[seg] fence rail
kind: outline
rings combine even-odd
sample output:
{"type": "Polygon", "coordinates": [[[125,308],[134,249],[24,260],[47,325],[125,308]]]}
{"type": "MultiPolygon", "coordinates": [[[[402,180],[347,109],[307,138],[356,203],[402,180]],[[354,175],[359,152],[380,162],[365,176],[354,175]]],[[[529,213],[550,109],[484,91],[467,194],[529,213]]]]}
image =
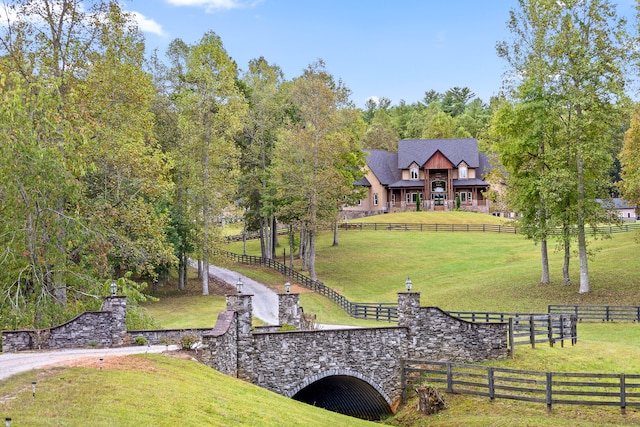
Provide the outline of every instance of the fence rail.
{"type": "Polygon", "coordinates": [[[569,341],[573,346],[577,341],[577,320],[575,315],[562,313],[558,314],[531,314],[484,312],[470,312],[451,311],[447,313],[462,320],[481,323],[509,322],[509,346],[512,352],[515,345],[531,345],[533,349],[537,343],[547,343],[551,346],[558,342],[563,346],[565,341],[569,341]]]}
{"type": "Polygon", "coordinates": [[[625,413],[627,407],[640,407],[640,374],[607,374],[585,373],[543,372],[446,362],[403,360],[401,364],[402,398],[406,402],[408,389],[422,383],[433,383],[439,388],[451,393],[485,396],[491,399],[508,399],[546,404],[549,412],[554,404],[567,404],[593,406],[616,406],[621,408],[621,412],[625,413]]]}
{"type": "Polygon", "coordinates": [[[339,224],[339,228],[347,230],[358,230],[391,231],[395,230],[404,231],[416,231],[449,232],[485,232],[506,233],[515,234],[517,230],[513,226],[493,224],[427,224],[405,223],[352,223],[344,222],[339,224]]]}
{"type": "MultiPolygon", "coordinates": [[[[536,344],[548,342],[551,347],[557,342],[564,346],[564,340],[570,340],[573,346],[577,340],[577,330],[575,317],[570,314],[524,314],[481,312],[459,312],[446,312],[462,320],[474,322],[509,322],[509,347],[512,354],[515,345],[530,345],[534,348],[536,344]]],[[[217,250],[218,253],[237,262],[252,265],[266,266],[299,283],[303,286],[329,299],[354,318],[391,322],[398,322],[397,303],[376,303],[352,302],[342,295],[319,281],[313,280],[297,271],[275,260],[254,256],[237,254],[222,250],[217,250]]]]}
{"type": "Polygon", "coordinates": [[[640,306],[606,306],[584,305],[568,305],[552,304],[548,306],[548,313],[563,313],[575,315],[579,321],[587,320],[608,322],[615,321],[627,321],[640,322],[640,306]]]}
{"type": "Polygon", "coordinates": [[[319,281],[313,280],[306,276],[276,260],[253,256],[237,254],[222,250],[217,250],[218,253],[237,262],[252,265],[256,265],[265,266],[281,273],[283,276],[288,277],[305,287],[321,295],[326,297],[336,304],[352,317],[356,318],[380,321],[397,322],[398,318],[397,311],[397,304],[393,303],[372,303],[352,302],[342,295],[319,281]]]}
{"type": "MultiPolygon", "coordinates": [[[[399,231],[464,232],[486,232],[516,234],[518,233],[517,228],[511,225],[489,224],[427,224],[405,223],[362,223],[345,221],[339,224],[339,228],[347,230],[391,231],[395,230],[399,231]]],[[[587,227],[586,232],[594,234],[612,234],[640,230],[640,223],[629,224],[623,223],[614,225],[606,225],[595,227],[587,227]]],[[[558,229],[550,231],[548,235],[561,235],[562,231],[558,229]]]]}

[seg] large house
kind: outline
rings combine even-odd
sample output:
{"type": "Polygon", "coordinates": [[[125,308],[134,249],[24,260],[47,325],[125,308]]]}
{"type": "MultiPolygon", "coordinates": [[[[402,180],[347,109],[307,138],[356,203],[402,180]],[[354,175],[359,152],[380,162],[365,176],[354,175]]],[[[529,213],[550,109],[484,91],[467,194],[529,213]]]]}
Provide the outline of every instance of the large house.
{"type": "Polygon", "coordinates": [[[484,180],[484,175],[490,169],[486,155],[479,153],[477,139],[399,140],[397,153],[378,150],[367,150],[366,176],[356,184],[366,187],[368,195],[356,206],[348,206],[343,209],[343,215],[348,218],[392,212],[416,210],[419,202],[421,210],[452,210],[457,209],[489,213],[489,203],[482,194],[489,186],[484,180]]]}

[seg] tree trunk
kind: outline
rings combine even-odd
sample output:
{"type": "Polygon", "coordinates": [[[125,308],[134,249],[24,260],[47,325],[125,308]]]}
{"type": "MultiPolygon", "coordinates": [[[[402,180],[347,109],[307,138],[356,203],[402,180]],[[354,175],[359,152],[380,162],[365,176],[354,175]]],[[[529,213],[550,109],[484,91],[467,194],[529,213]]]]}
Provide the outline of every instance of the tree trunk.
{"type": "Polygon", "coordinates": [[[571,285],[570,272],[570,264],[571,252],[570,254],[571,246],[568,236],[565,236],[564,241],[564,256],[563,271],[563,275],[564,285],[569,286],[571,285]]]}
{"type": "Polygon", "coordinates": [[[541,281],[540,283],[546,285],[550,283],[549,264],[547,242],[546,238],[541,241],[541,260],[542,266],[541,264],[542,270],[541,281]]]}
{"type": "Polygon", "coordinates": [[[290,251],[289,256],[290,262],[289,267],[293,269],[294,265],[294,240],[293,229],[293,225],[289,224],[289,245],[290,251]]]}
{"type": "Polygon", "coordinates": [[[184,271],[186,268],[185,262],[185,258],[184,254],[180,253],[178,259],[179,257],[178,272],[178,289],[179,291],[183,291],[185,287],[185,275],[184,271]]]}
{"type": "Polygon", "coordinates": [[[579,148],[577,156],[577,177],[578,183],[577,194],[578,198],[577,203],[578,207],[577,212],[577,232],[578,242],[580,277],[580,281],[579,294],[590,292],[588,269],[587,244],[586,240],[585,221],[584,217],[585,213],[585,208],[584,167],[582,154],[579,148]]]}
{"type": "Polygon", "coordinates": [[[418,395],[418,403],[417,408],[418,412],[426,415],[430,415],[438,413],[441,410],[446,408],[446,404],[443,398],[441,397],[436,389],[432,387],[421,387],[414,389],[418,395]]]}
{"type": "Polygon", "coordinates": [[[315,263],[316,241],[316,233],[314,229],[313,231],[309,231],[309,242],[308,259],[308,263],[309,275],[312,280],[317,280],[317,276],[315,270],[315,263]]]}
{"type": "Polygon", "coordinates": [[[333,245],[331,246],[338,246],[338,222],[337,220],[334,224],[334,230],[333,245]]]}
{"type": "Polygon", "coordinates": [[[202,276],[202,295],[209,295],[209,276],[208,272],[209,262],[209,257],[208,250],[205,249],[203,257],[203,271],[204,269],[202,276]]]}

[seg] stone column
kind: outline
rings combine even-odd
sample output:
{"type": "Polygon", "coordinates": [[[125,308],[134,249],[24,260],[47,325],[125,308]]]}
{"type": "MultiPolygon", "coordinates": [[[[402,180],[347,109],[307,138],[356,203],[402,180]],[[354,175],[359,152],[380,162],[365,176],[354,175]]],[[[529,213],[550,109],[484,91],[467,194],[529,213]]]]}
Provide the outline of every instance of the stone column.
{"type": "Polygon", "coordinates": [[[116,346],[124,344],[127,333],[126,322],[126,296],[110,296],[104,298],[103,301],[101,311],[111,312],[111,346],[116,346]]]}
{"type": "Polygon", "coordinates": [[[299,306],[299,294],[295,293],[280,293],[278,296],[279,305],[278,318],[279,325],[288,325],[295,326],[296,330],[302,328],[302,310],[299,306]]]}
{"type": "Polygon", "coordinates": [[[234,312],[237,320],[237,377],[247,381],[252,382],[253,362],[254,355],[252,329],[252,294],[231,294],[226,296],[227,310],[234,312]]]}
{"type": "Polygon", "coordinates": [[[398,326],[411,327],[415,326],[418,322],[418,318],[420,309],[420,292],[402,292],[398,294],[398,326]]]}

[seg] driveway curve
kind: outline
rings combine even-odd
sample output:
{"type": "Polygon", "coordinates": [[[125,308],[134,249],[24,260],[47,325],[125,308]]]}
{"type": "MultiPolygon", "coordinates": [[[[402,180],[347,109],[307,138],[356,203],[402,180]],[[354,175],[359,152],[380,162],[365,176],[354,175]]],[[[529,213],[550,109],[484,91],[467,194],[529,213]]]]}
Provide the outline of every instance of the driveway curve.
{"type": "Polygon", "coordinates": [[[96,349],[68,349],[41,351],[33,351],[10,353],[0,353],[0,380],[22,372],[43,367],[63,364],[81,359],[85,359],[94,358],[98,366],[100,358],[106,358],[110,356],[117,356],[146,353],[161,353],[167,350],[177,350],[178,346],[172,345],[168,346],[162,345],[152,345],[150,346],[139,346],[96,349]]]}
{"type": "Polygon", "coordinates": [[[211,265],[209,268],[209,273],[221,280],[235,287],[239,277],[243,284],[243,294],[253,294],[252,302],[253,316],[259,319],[269,325],[278,325],[278,300],[277,293],[265,285],[243,275],[237,272],[220,267],[211,265]]]}

